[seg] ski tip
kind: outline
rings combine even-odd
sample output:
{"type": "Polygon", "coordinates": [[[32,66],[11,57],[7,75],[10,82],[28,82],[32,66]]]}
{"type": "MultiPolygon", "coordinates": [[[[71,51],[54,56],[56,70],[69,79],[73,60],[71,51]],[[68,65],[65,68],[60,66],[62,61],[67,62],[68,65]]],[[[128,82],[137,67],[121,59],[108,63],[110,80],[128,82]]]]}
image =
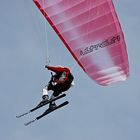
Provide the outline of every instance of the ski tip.
{"type": "Polygon", "coordinates": [[[37,119],[35,119],[30,121],[26,123],[23,124],[26,126],[30,125],[30,124],[35,122],[37,119]]]}
{"type": "Polygon", "coordinates": [[[25,115],[22,115],[24,114],[16,116],[16,118],[20,118],[25,115]]]}
{"type": "Polygon", "coordinates": [[[20,115],[17,115],[16,118],[20,118],[30,113],[31,112],[27,112],[20,115]]]}

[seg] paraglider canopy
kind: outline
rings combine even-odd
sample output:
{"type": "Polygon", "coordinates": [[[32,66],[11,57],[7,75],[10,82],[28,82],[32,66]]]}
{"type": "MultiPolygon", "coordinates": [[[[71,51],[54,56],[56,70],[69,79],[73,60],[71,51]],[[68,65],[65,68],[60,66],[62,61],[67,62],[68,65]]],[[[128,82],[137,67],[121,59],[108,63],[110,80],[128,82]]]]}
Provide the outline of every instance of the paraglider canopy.
{"type": "Polygon", "coordinates": [[[101,85],[108,85],[115,82],[122,81],[126,80],[129,74],[129,68],[128,59],[124,37],[114,6],[112,0],[33,0],[34,2],[47,20],[63,42],[72,55],[81,67],[87,74],[89,77],[101,85]]]}

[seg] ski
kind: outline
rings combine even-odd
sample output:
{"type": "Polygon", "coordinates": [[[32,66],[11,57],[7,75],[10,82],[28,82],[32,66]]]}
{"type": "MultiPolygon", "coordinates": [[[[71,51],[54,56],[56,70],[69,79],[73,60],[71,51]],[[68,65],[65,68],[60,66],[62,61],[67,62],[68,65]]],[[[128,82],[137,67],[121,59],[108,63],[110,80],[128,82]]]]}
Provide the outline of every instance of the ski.
{"type": "Polygon", "coordinates": [[[61,104],[51,109],[52,108],[49,108],[41,115],[35,118],[35,119],[28,122],[23,125],[27,126],[31,124],[32,123],[33,123],[38,120],[52,112],[62,107],[63,107],[69,103],[70,102],[66,101],[61,104]]]}
{"type": "Polygon", "coordinates": [[[63,94],[55,98],[45,102],[44,100],[44,102],[40,102],[35,108],[33,108],[27,112],[24,113],[20,115],[17,115],[16,118],[20,118],[38,109],[52,102],[57,100],[66,96],[66,94],[63,94]]]}

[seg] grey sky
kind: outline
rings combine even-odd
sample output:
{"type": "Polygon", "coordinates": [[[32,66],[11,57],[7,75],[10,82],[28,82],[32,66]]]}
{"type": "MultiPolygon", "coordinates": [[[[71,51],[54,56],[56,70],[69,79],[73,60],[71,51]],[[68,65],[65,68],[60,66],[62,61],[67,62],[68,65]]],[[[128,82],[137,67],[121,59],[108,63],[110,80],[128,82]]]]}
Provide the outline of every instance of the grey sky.
{"type": "Polygon", "coordinates": [[[99,86],[90,79],[87,76],[75,62],[60,40],[47,23],[45,23],[44,18],[35,6],[33,2],[29,0],[20,0],[6,1],[2,0],[0,6],[0,95],[0,140],[44,140],[48,139],[55,140],[72,140],[70,139],[79,140],[140,140],[140,83],[140,49],[139,45],[140,23],[140,0],[130,0],[124,1],[118,0],[114,0],[115,6],[124,32],[126,41],[129,58],[130,68],[130,78],[125,82],[123,82],[106,87],[99,86]],[[52,64],[58,64],[67,65],[71,67],[75,76],[75,80],[76,86],[69,91],[66,98],[70,103],[67,107],[55,112],[39,121],[29,127],[25,127],[23,123],[28,121],[43,112],[45,108],[22,119],[18,120],[14,116],[25,111],[36,104],[41,98],[42,87],[46,84],[50,77],[50,74],[44,67],[46,56],[46,51],[48,44],[50,48],[48,53],[52,64]],[[60,55],[56,57],[56,52],[60,55]]]}

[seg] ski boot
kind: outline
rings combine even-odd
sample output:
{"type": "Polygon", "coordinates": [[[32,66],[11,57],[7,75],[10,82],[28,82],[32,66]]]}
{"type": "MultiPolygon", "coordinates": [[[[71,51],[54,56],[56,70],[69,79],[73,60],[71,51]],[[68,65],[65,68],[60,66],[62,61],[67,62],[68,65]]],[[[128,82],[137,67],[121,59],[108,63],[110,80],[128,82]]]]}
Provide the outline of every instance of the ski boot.
{"type": "Polygon", "coordinates": [[[56,106],[57,108],[57,106],[55,102],[51,102],[49,105],[49,109],[54,109],[56,106]]]}
{"type": "Polygon", "coordinates": [[[49,96],[47,95],[43,95],[42,97],[42,101],[37,105],[39,106],[43,104],[44,104],[44,103],[49,101],[49,96]]]}

